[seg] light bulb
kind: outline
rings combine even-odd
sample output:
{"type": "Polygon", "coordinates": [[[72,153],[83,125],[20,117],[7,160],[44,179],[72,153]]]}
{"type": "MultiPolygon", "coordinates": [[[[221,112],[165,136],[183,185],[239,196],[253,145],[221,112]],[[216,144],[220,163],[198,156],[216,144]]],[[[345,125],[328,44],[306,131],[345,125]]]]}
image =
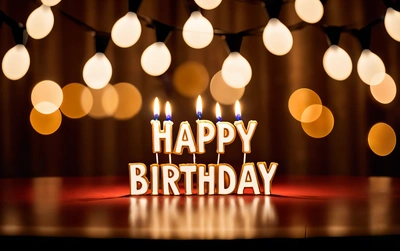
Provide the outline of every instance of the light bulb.
{"type": "Polygon", "coordinates": [[[61,0],[41,0],[42,4],[49,6],[54,6],[58,4],[61,0]]]}
{"type": "Polygon", "coordinates": [[[293,43],[293,39],[292,35],[290,31],[279,19],[275,18],[271,18],[268,22],[264,29],[263,34],[263,42],[268,51],[274,54],[279,56],[287,54],[291,50],[293,43]]]}
{"type": "Polygon", "coordinates": [[[390,37],[399,42],[400,42],[400,28],[399,30],[398,25],[400,22],[400,12],[393,9],[394,8],[389,7],[388,9],[387,7],[386,13],[384,19],[384,25],[386,30],[390,37]]]}
{"type": "Polygon", "coordinates": [[[2,62],[2,69],[4,74],[8,79],[13,80],[17,80],[23,77],[27,72],[29,68],[30,64],[30,57],[28,52],[26,48],[23,44],[17,44],[9,50],[7,52],[4,56],[2,62]]]}
{"type": "Polygon", "coordinates": [[[185,23],[183,27],[183,31],[182,32],[183,38],[187,45],[193,48],[198,49],[204,48],[210,44],[214,36],[214,32],[212,24],[202,15],[200,11],[195,11],[191,13],[189,19],[185,23]]]}
{"type": "Polygon", "coordinates": [[[110,62],[103,52],[98,52],[88,60],[85,64],[83,70],[83,77],[86,84],[90,87],[94,89],[100,89],[106,86],[109,82],[111,78],[112,74],[112,67],[110,62]]]}
{"type": "Polygon", "coordinates": [[[164,73],[169,67],[171,63],[171,56],[170,52],[164,42],[155,42],[144,50],[141,57],[141,65],[144,71],[148,74],[154,76],[158,76],[164,73]]]}
{"type": "Polygon", "coordinates": [[[215,8],[219,6],[222,1],[223,0],[195,0],[195,3],[200,7],[203,9],[210,10],[215,8]]]}
{"type": "Polygon", "coordinates": [[[115,22],[112,28],[111,33],[111,37],[114,43],[118,46],[124,48],[130,47],[136,43],[140,37],[142,30],[141,24],[138,18],[136,13],[129,11],[128,13],[115,22]]]}
{"type": "MultiPolygon", "coordinates": [[[[372,79],[379,73],[385,73],[385,66],[383,62],[379,56],[372,52],[368,49],[364,49],[361,54],[357,64],[357,71],[360,78],[363,82],[369,85],[373,85],[372,79]]],[[[383,74],[379,74],[379,77],[380,75],[382,79],[377,79],[378,83],[380,83],[383,79],[385,75],[383,74]]]]}
{"type": "Polygon", "coordinates": [[[222,77],[226,84],[233,88],[242,88],[248,84],[251,79],[252,75],[252,69],[248,61],[238,52],[231,52],[225,60],[224,60],[221,71],[222,77]]]}
{"type": "Polygon", "coordinates": [[[50,7],[46,5],[42,4],[41,6],[37,8],[28,16],[26,24],[26,28],[27,32],[32,38],[37,39],[41,39],[47,36],[51,31],[53,27],[54,23],[54,16],[52,11],[50,7]]]}
{"type": "Polygon", "coordinates": [[[295,8],[296,14],[304,21],[308,23],[316,23],[321,20],[322,17],[324,13],[324,8],[322,2],[319,0],[295,0],[294,6],[295,8]]]}
{"type": "Polygon", "coordinates": [[[340,47],[336,45],[331,45],[324,54],[323,59],[323,65],[324,69],[329,76],[334,79],[339,81],[344,80],[350,76],[352,69],[352,62],[350,57],[347,52],[340,47]]]}

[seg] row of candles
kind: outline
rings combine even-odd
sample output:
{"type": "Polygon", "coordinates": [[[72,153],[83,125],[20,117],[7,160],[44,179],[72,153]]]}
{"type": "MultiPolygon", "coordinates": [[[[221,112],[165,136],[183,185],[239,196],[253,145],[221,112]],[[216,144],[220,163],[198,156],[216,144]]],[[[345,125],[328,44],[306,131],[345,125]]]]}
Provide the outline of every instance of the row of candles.
{"type": "MultiPolygon", "coordinates": [[[[164,127],[169,126],[172,128],[172,112],[171,107],[169,102],[167,100],[165,107],[165,116],[164,127]]],[[[153,105],[154,113],[154,120],[151,121],[151,123],[158,120],[160,116],[160,105],[157,96],[154,101],[154,107],[153,105]]],[[[202,100],[200,94],[197,99],[196,105],[196,109],[197,121],[201,120],[202,116],[202,100]]],[[[241,118],[241,110],[239,101],[237,100],[235,103],[235,117],[236,119],[235,126],[237,122],[242,123],[241,118]]],[[[219,104],[217,101],[215,109],[217,122],[217,126],[222,120],[221,109],[219,104]]],[[[244,155],[243,158],[243,165],[246,161],[246,151],[243,150],[244,155]]],[[[159,164],[158,157],[158,153],[159,152],[155,151],[156,163],[159,164]]],[[[218,152],[217,161],[218,165],[220,161],[220,153],[218,152]]],[[[196,156],[193,152],[193,163],[196,163],[196,156]]],[[[171,153],[169,153],[169,159],[170,165],[172,162],[171,153]]],[[[164,140],[172,140],[167,138],[164,140]]],[[[250,121],[252,122],[257,123],[256,121],[250,121]]],[[[234,137],[230,139],[233,141],[234,137]]],[[[249,142],[247,147],[249,149],[249,142]]],[[[253,133],[255,129],[255,125],[253,131],[253,133]]]]}

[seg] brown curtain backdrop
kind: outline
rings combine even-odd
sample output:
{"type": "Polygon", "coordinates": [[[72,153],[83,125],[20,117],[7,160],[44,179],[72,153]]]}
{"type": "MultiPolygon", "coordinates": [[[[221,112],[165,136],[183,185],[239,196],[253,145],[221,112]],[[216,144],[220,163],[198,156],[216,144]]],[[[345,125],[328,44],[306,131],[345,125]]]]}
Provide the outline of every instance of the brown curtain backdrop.
{"type": "MultiPolygon", "coordinates": [[[[74,120],[63,115],[61,127],[52,135],[41,135],[32,128],[29,118],[32,109],[31,94],[33,87],[39,82],[47,79],[55,81],[62,87],[74,82],[84,84],[82,70],[85,63],[95,52],[93,35],[60,13],[60,9],[100,31],[110,32],[114,23],[128,11],[128,0],[63,0],[53,8],[55,21],[53,29],[48,36],[40,40],[29,38],[26,46],[30,54],[31,64],[27,74],[19,80],[11,81],[0,73],[0,177],[114,175],[127,175],[129,162],[142,162],[149,166],[156,161],[151,146],[151,132],[150,121],[153,117],[153,101],[156,96],[163,102],[170,101],[173,109],[174,135],[176,135],[181,121],[189,121],[195,132],[195,109],[196,97],[191,98],[183,96],[174,89],[172,81],[174,70],[181,64],[190,60],[202,63],[208,71],[210,78],[221,69],[222,63],[228,54],[222,36],[215,36],[211,44],[203,49],[193,49],[185,44],[179,29],[173,31],[166,43],[171,52],[172,62],[168,71],[160,77],[149,76],[140,67],[140,56],[144,49],[155,41],[155,30],[142,24],[142,33],[138,42],[130,48],[119,48],[110,40],[105,53],[114,68],[110,83],[129,82],[141,92],[143,101],[141,111],[134,117],[125,121],[112,118],[95,119],[88,116],[74,120]]],[[[349,78],[343,81],[332,80],[324,71],[322,64],[323,55],[328,46],[326,35],[321,29],[321,25],[363,27],[384,14],[386,9],[382,1],[374,0],[334,0],[325,2],[325,15],[318,24],[307,25],[301,29],[293,30],[293,47],[287,55],[276,56],[267,51],[262,42],[261,36],[244,36],[240,51],[252,67],[253,75],[240,102],[243,107],[243,121],[258,120],[258,126],[252,142],[252,152],[246,156],[249,162],[279,162],[277,175],[400,175],[400,161],[398,145],[390,155],[382,157],[374,154],[368,146],[367,138],[370,127],[377,122],[385,122],[392,126],[396,133],[400,133],[399,98],[386,105],[375,102],[368,88],[360,79],[355,68],[361,51],[361,46],[355,37],[347,33],[341,35],[339,45],[350,54],[353,64],[353,70],[349,78]],[[327,136],[319,139],[308,136],[302,129],[300,123],[291,116],[287,105],[290,95],[299,88],[308,88],[315,91],[321,98],[323,104],[331,110],[335,119],[333,131],[327,136]]],[[[268,24],[269,16],[258,1],[224,0],[216,9],[202,12],[215,27],[233,33],[268,24]]],[[[385,64],[387,72],[396,82],[400,81],[400,44],[387,35],[382,22],[372,28],[371,51],[379,55],[385,64]]],[[[176,27],[182,28],[189,15],[185,7],[185,1],[165,0],[143,0],[138,13],[176,27]]],[[[28,16],[38,6],[38,2],[27,0],[2,0],[0,4],[0,10],[15,20],[25,24],[28,16]]],[[[239,170],[243,157],[238,136],[221,157],[221,162],[228,163],[239,170]]],[[[301,21],[295,12],[293,1],[288,1],[282,7],[279,18],[287,27],[301,21]]],[[[0,30],[0,52],[1,58],[14,44],[10,28],[4,22],[0,30]]],[[[215,121],[214,108],[215,102],[208,88],[202,94],[205,119],[215,121]]],[[[206,154],[197,156],[198,163],[216,163],[215,141],[208,145],[206,154]]],[[[233,106],[222,105],[223,120],[234,122],[233,106]]],[[[185,151],[182,156],[173,155],[172,159],[175,164],[192,162],[192,156],[185,151]]],[[[160,162],[168,162],[168,156],[160,153],[160,162]]]]}

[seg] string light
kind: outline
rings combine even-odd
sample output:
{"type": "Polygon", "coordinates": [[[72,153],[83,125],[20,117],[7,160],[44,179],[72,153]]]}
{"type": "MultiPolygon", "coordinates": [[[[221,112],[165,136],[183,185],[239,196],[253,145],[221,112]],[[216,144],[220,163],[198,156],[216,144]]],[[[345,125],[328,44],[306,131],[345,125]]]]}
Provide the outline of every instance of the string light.
{"type": "Polygon", "coordinates": [[[13,80],[18,80],[22,78],[27,72],[30,66],[30,56],[28,51],[25,46],[28,38],[28,35],[26,31],[26,27],[7,16],[7,15],[0,10],[0,24],[4,22],[11,27],[12,32],[14,40],[16,45],[8,50],[5,54],[2,60],[2,70],[4,74],[8,79],[13,80]]]}
{"type": "MultiPolygon", "coordinates": [[[[132,46],[140,39],[142,22],[147,26],[156,30],[157,41],[144,50],[141,57],[141,66],[146,73],[152,76],[159,76],[166,72],[171,63],[171,55],[165,43],[172,30],[181,30],[183,38],[188,45],[198,49],[207,47],[215,36],[222,36],[227,42],[234,36],[236,40],[240,40],[245,36],[262,35],[262,40],[267,50],[276,55],[283,56],[291,50],[293,43],[292,31],[303,28],[308,24],[314,24],[319,22],[324,14],[324,4],[327,0],[293,0],[295,12],[303,22],[288,27],[278,19],[282,5],[291,1],[275,0],[259,0],[260,5],[267,10],[269,17],[267,24],[236,33],[227,32],[212,28],[212,24],[203,16],[201,10],[212,10],[220,5],[221,0],[186,0],[192,3],[190,16],[182,28],[170,26],[142,14],[136,13],[142,0],[128,0],[129,6],[128,13],[116,21],[110,33],[98,31],[81,22],[59,8],[57,8],[63,15],[95,34],[102,33],[109,34],[116,45],[125,48],[132,46]],[[201,28],[197,24],[189,29],[192,15],[202,21],[208,28],[201,28]]],[[[341,81],[346,79],[352,71],[352,62],[348,53],[338,46],[338,42],[341,32],[350,32],[348,28],[343,26],[336,30],[336,34],[330,34],[335,27],[321,24],[320,28],[328,35],[330,45],[324,55],[322,62],[326,73],[335,80],[341,81]]],[[[222,66],[221,72],[226,84],[234,88],[242,88],[250,82],[252,73],[250,64],[240,53],[238,49],[230,48],[228,56],[222,66]],[[228,73],[228,68],[232,70],[228,73]]],[[[31,38],[39,39],[44,38],[51,30],[54,24],[54,16],[52,10],[61,0],[42,0],[40,6],[32,12],[26,23],[26,31],[31,38]]],[[[23,43],[18,44],[4,56],[2,66],[3,72],[9,79],[16,80],[24,76],[29,68],[29,55],[23,43]],[[20,70],[14,70],[18,73],[9,74],[7,69],[6,64],[13,64],[12,68],[17,69],[16,65],[20,65],[20,70]],[[18,55],[26,60],[15,59],[18,55]]],[[[370,77],[375,74],[368,70],[361,71],[362,67],[368,69],[374,68],[378,72],[383,72],[384,65],[378,56],[367,48],[363,48],[357,66],[357,70],[362,81],[368,84],[370,77]],[[367,71],[371,76],[365,76],[367,71]]],[[[399,4],[390,0],[382,0],[386,7],[386,11],[379,22],[383,21],[387,32],[395,41],[400,41],[400,34],[397,28],[400,19],[399,4]]],[[[92,84],[85,73],[84,78],[88,85],[95,88],[100,88],[108,82],[112,74],[112,67],[104,52],[96,49],[96,53],[87,63],[94,61],[103,61],[103,67],[101,71],[103,75],[100,82],[100,74],[95,77],[99,78],[97,84],[92,84]]],[[[100,73],[100,67],[95,72],[100,73]]],[[[0,21],[4,21],[4,14],[0,21]]]]}
{"type": "Polygon", "coordinates": [[[141,0],[129,0],[128,12],[122,17],[116,21],[112,28],[111,33],[111,37],[114,43],[121,48],[125,48],[133,46],[139,39],[141,35],[142,29],[141,24],[138,17],[136,13],[141,3],[141,0]]]}

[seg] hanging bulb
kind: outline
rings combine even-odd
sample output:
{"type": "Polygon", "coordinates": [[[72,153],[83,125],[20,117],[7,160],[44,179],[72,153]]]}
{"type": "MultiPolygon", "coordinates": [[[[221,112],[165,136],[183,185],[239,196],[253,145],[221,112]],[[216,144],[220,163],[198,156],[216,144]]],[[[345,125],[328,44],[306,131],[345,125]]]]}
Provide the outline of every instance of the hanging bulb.
{"type": "Polygon", "coordinates": [[[329,76],[334,79],[339,81],[344,80],[350,76],[352,69],[352,62],[350,57],[347,52],[337,45],[331,45],[324,54],[323,59],[323,65],[324,69],[329,76]]]}
{"type": "Polygon", "coordinates": [[[141,57],[141,65],[144,71],[148,74],[154,76],[158,76],[162,74],[167,71],[171,63],[171,56],[170,52],[164,42],[155,42],[144,50],[141,57]]]}
{"type": "Polygon", "coordinates": [[[58,4],[61,0],[41,0],[42,4],[49,6],[54,6],[58,4]]]}
{"type": "Polygon", "coordinates": [[[98,52],[86,62],[83,69],[83,77],[86,84],[90,87],[94,89],[100,89],[106,86],[109,82],[111,78],[112,74],[112,67],[110,62],[103,52],[98,52]]]}
{"type": "Polygon", "coordinates": [[[264,29],[263,34],[263,42],[268,51],[272,52],[271,53],[279,56],[287,54],[291,50],[293,43],[293,39],[292,35],[290,31],[279,19],[275,18],[271,18],[268,22],[264,29]]]}
{"type": "Polygon", "coordinates": [[[214,36],[214,30],[212,24],[202,15],[200,11],[193,11],[190,16],[188,20],[184,24],[182,32],[183,38],[187,45],[193,48],[198,49],[204,48],[210,44],[214,36]]]}
{"type": "Polygon", "coordinates": [[[28,52],[26,48],[23,44],[17,44],[9,50],[7,52],[4,56],[2,62],[2,69],[4,74],[8,79],[13,80],[17,80],[23,77],[27,72],[29,68],[30,64],[30,57],[28,52]]]}
{"type": "Polygon", "coordinates": [[[386,30],[390,37],[399,42],[400,42],[400,30],[398,26],[398,25],[400,22],[400,12],[390,7],[388,7],[384,18],[384,25],[386,30]]]}
{"type": "Polygon", "coordinates": [[[299,17],[299,18],[308,23],[316,23],[320,21],[323,16],[324,12],[324,7],[321,1],[319,0],[295,0],[294,6],[295,8],[296,13],[299,17]]]}
{"type": "Polygon", "coordinates": [[[252,70],[250,65],[248,61],[238,52],[231,52],[225,60],[224,60],[221,71],[222,77],[226,84],[233,88],[242,88],[246,86],[250,82],[252,75],[252,70]]]}
{"type": "Polygon", "coordinates": [[[113,26],[111,32],[111,37],[114,43],[118,46],[122,48],[126,48],[132,46],[137,42],[141,35],[142,29],[141,24],[138,18],[136,13],[130,11],[118,20],[116,22],[113,26]]]}
{"type": "Polygon", "coordinates": [[[372,80],[376,76],[381,76],[381,79],[376,79],[377,83],[378,83],[382,82],[385,75],[386,74],[378,74],[381,73],[385,73],[385,66],[383,62],[379,56],[372,52],[368,49],[364,49],[362,52],[357,64],[357,71],[360,78],[363,82],[369,85],[373,85],[373,81],[372,80]]]}
{"type": "Polygon", "coordinates": [[[210,10],[214,9],[219,6],[222,1],[223,0],[194,0],[197,5],[203,9],[210,10]]]}
{"type": "Polygon", "coordinates": [[[43,3],[42,5],[33,11],[28,17],[26,24],[26,29],[29,36],[35,39],[41,39],[47,36],[51,31],[53,27],[54,23],[54,16],[50,6],[44,5],[43,3]]]}

